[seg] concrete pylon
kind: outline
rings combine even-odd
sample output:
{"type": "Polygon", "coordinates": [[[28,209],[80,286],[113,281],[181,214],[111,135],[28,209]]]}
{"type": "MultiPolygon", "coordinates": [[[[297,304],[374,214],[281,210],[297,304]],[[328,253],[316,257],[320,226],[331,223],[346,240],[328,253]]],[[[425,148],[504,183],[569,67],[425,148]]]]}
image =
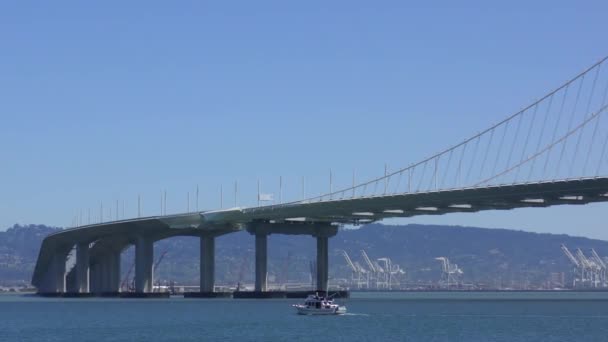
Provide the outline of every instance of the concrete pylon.
{"type": "Polygon", "coordinates": [[[268,234],[264,233],[256,233],[255,236],[255,292],[262,292],[267,291],[267,242],[268,234]]]}
{"type": "Polygon", "coordinates": [[[39,294],[51,295],[65,292],[66,288],[66,261],[68,252],[64,251],[56,251],[50,259],[45,271],[43,278],[37,289],[39,294]]]}
{"type": "Polygon", "coordinates": [[[121,255],[119,251],[112,251],[105,256],[103,262],[102,272],[103,282],[103,292],[108,293],[116,293],[120,291],[120,259],[121,255]]]}
{"type": "Polygon", "coordinates": [[[147,237],[141,236],[136,239],[135,250],[135,292],[140,293],[147,293],[152,292],[153,282],[153,240],[147,237]]]}
{"type": "Polygon", "coordinates": [[[67,252],[61,251],[56,251],[54,255],[50,259],[49,263],[46,269],[43,280],[38,286],[38,294],[44,294],[51,295],[53,294],[64,293],[66,289],[66,266],[67,252]]]}
{"type": "Polygon", "coordinates": [[[89,277],[89,291],[92,293],[101,293],[102,291],[100,283],[100,264],[98,263],[94,263],[90,266],[89,277]]]}
{"type": "Polygon", "coordinates": [[[200,292],[214,292],[214,281],[215,251],[215,237],[208,235],[201,237],[200,244],[200,292]]]}
{"type": "Polygon", "coordinates": [[[317,236],[317,258],[316,262],[317,274],[316,278],[317,282],[317,291],[328,291],[328,270],[329,266],[328,251],[328,242],[329,238],[326,236],[317,236]]]}
{"type": "Polygon", "coordinates": [[[50,267],[48,271],[48,284],[47,289],[43,292],[56,293],[66,293],[66,265],[67,253],[58,252],[53,256],[50,267]]]}
{"type": "Polygon", "coordinates": [[[108,257],[106,256],[105,255],[100,263],[100,284],[101,292],[103,293],[107,293],[110,286],[110,282],[109,267],[110,267],[108,257]]]}
{"type": "Polygon", "coordinates": [[[82,242],[77,244],[76,249],[76,291],[79,293],[90,293],[90,284],[89,280],[90,274],[89,268],[90,260],[89,242],[82,242]]]}

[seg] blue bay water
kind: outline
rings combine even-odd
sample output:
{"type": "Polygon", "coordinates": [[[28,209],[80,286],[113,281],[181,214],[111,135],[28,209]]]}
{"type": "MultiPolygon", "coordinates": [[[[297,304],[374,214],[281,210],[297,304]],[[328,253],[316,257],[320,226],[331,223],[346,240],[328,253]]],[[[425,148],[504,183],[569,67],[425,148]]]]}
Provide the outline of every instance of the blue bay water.
{"type": "Polygon", "coordinates": [[[472,341],[608,341],[608,293],[353,293],[353,298],[341,302],[348,306],[349,314],[342,316],[297,316],[290,305],[299,301],[291,299],[252,300],[216,299],[186,299],[175,297],[168,299],[57,299],[18,295],[0,295],[0,341],[199,341],[472,341]]]}

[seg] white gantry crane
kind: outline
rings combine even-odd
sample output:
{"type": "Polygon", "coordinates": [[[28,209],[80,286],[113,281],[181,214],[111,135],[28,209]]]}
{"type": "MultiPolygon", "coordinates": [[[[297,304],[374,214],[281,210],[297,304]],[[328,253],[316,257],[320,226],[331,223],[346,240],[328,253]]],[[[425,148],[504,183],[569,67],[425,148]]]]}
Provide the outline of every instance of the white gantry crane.
{"type": "Polygon", "coordinates": [[[457,264],[452,264],[447,257],[438,257],[434,259],[440,261],[442,268],[442,272],[440,284],[448,288],[452,286],[457,286],[460,281],[460,277],[464,272],[459,268],[457,264]]]}
{"type": "Polygon", "coordinates": [[[373,264],[376,271],[376,288],[379,289],[387,289],[389,288],[388,279],[389,277],[387,269],[380,265],[377,259],[376,261],[372,261],[373,264]]]}
{"type": "Polygon", "coordinates": [[[392,290],[394,286],[400,287],[400,279],[399,275],[405,274],[404,270],[402,270],[398,264],[393,264],[390,258],[385,257],[377,259],[377,262],[382,265],[382,267],[385,271],[385,279],[386,285],[388,290],[392,290]]]}
{"type": "Polygon", "coordinates": [[[595,272],[595,264],[588,260],[580,248],[578,248],[575,255],[579,263],[582,267],[582,280],[583,286],[588,287],[596,287],[595,272]]]}
{"type": "Polygon", "coordinates": [[[570,251],[563,243],[560,248],[569,260],[575,267],[574,275],[573,280],[573,287],[578,287],[583,283],[584,273],[584,269],[580,262],[579,261],[570,251]]]}
{"type": "Polygon", "coordinates": [[[342,255],[351,271],[351,285],[359,289],[365,288],[369,289],[386,290],[391,290],[395,287],[399,287],[401,283],[400,276],[406,273],[399,265],[392,262],[390,258],[386,257],[372,260],[364,250],[360,250],[361,256],[364,266],[358,262],[353,260],[345,250],[337,250],[342,255]]]}
{"type": "Polygon", "coordinates": [[[365,251],[366,250],[361,250],[361,255],[363,259],[369,270],[368,269],[367,280],[368,284],[370,284],[374,281],[376,281],[375,287],[376,289],[378,288],[377,283],[377,272],[378,272],[375,266],[370,259],[365,251]]]}
{"type": "Polygon", "coordinates": [[[606,264],[602,258],[598,255],[596,251],[592,248],[591,250],[591,254],[592,258],[596,264],[599,268],[599,286],[604,287],[608,286],[607,277],[607,268],[606,264]]]}
{"type": "Polygon", "coordinates": [[[569,260],[575,267],[573,281],[573,287],[578,288],[582,287],[591,288],[605,287],[608,286],[608,272],[606,263],[597,253],[594,249],[591,249],[591,257],[588,259],[579,247],[573,255],[566,246],[562,244],[561,248],[563,252],[569,260]]]}
{"type": "Polygon", "coordinates": [[[367,279],[367,271],[357,262],[353,262],[348,253],[344,250],[340,250],[340,252],[343,256],[346,262],[352,273],[351,278],[351,283],[357,287],[357,289],[361,289],[363,287],[369,287],[369,283],[367,279]]]}
{"type": "MultiPolygon", "coordinates": [[[[603,272],[601,264],[596,261],[594,257],[590,259],[585,256],[583,252],[579,249],[577,249],[577,253],[576,255],[584,266],[586,278],[586,283],[584,284],[588,287],[596,288],[604,286],[604,281],[602,275],[603,272]]],[[[604,261],[598,260],[603,264],[604,261]]]]}

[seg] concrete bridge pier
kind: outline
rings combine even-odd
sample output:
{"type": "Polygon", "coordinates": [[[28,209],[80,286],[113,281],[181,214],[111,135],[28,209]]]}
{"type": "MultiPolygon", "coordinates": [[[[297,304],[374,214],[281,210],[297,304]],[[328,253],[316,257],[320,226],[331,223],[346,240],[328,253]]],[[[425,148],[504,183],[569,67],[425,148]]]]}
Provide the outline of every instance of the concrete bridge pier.
{"type": "Polygon", "coordinates": [[[215,292],[215,241],[218,236],[234,231],[234,228],[230,227],[226,227],[226,229],[215,229],[210,232],[205,232],[200,235],[200,287],[199,292],[188,292],[184,293],[184,298],[223,298],[232,296],[232,292],[215,292]]]}
{"type": "Polygon", "coordinates": [[[44,295],[59,295],[66,292],[66,261],[69,250],[67,251],[59,251],[55,252],[51,259],[43,280],[41,286],[38,287],[38,293],[44,295]]]}
{"type": "Polygon", "coordinates": [[[315,224],[313,227],[314,232],[311,233],[317,239],[317,256],[316,264],[317,272],[316,276],[317,284],[317,291],[322,292],[328,291],[329,258],[329,238],[335,236],[338,231],[338,226],[327,224],[315,224]]]}
{"type": "Polygon", "coordinates": [[[269,234],[264,232],[256,232],[255,235],[255,292],[263,292],[267,291],[267,239],[269,234]]]}
{"type": "Polygon", "coordinates": [[[100,283],[101,281],[101,276],[100,274],[101,272],[99,263],[93,263],[90,265],[89,280],[89,291],[92,293],[101,293],[102,291],[100,283]]]}
{"type": "Polygon", "coordinates": [[[306,235],[314,236],[317,240],[317,279],[316,290],[325,292],[328,288],[329,250],[328,238],[337,234],[338,227],[327,223],[305,222],[283,222],[279,223],[261,222],[257,222],[246,228],[251,234],[255,235],[255,292],[267,292],[267,239],[269,234],[306,235]]]}
{"type": "Polygon", "coordinates": [[[209,293],[214,292],[215,250],[215,237],[211,235],[203,235],[200,240],[200,293],[209,293]]]}
{"type": "Polygon", "coordinates": [[[140,236],[136,239],[135,248],[135,293],[150,293],[153,289],[153,239],[144,236],[140,236]]]}
{"type": "Polygon", "coordinates": [[[49,271],[50,275],[49,284],[49,291],[44,291],[51,293],[53,292],[58,293],[66,293],[66,264],[67,254],[61,253],[56,253],[53,258],[51,267],[49,271]]]}
{"type": "Polygon", "coordinates": [[[53,260],[53,265],[52,269],[55,274],[55,280],[56,288],[55,292],[62,293],[66,293],[66,263],[67,255],[60,254],[56,254],[53,260]]]}
{"type": "Polygon", "coordinates": [[[103,260],[100,262],[99,267],[99,282],[100,286],[99,287],[100,293],[105,294],[109,292],[108,290],[110,282],[109,275],[109,261],[107,256],[105,256],[103,260]]]}
{"type": "Polygon", "coordinates": [[[120,259],[121,255],[120,252],[113,251],[107,255],[103,263],[102,273],[102,277],[104,280],[103,292],[110,294],[117,294],[120,290],[120,259]]]}
{"type": "Polygon", "coordinates": [[[97,262],[91,265],[89,275],[89,288],[91,293],[106,296],[112,296],[117,295],[120,290],[120,252],[112,251],[103,254],[97,258],[97,262]]]}
{"type": "Polygon", "coordinates": [[[317,243],[316,278],[317,291],[328,291],[328,270],[329,266],[328,249],[328,244],[329,236],[316,236],[317,243]]]}
{"type": "Polygon", "coordinates": [[[77,244],[76,249],[76,291],[79,293],[89,293],[90,291],[89,278],[90,274],[89,269],[90,257],[89,242],[82,242],[77,244]]]}

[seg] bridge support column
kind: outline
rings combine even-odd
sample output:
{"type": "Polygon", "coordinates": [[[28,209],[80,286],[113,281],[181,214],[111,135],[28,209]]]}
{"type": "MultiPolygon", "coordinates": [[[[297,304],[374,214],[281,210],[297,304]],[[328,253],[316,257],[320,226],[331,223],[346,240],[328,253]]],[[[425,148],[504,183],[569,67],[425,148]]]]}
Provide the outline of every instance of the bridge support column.
{"type": "Polygon", "coordinates": [[[50,295],[54,294],[63,293],[66,291],[66,261],[68,252],[62,251],[57,251],[52,257],[47,268],[42,282],[38,288],[38,293],[50,295]]]}
{"type": "Polygon", "coordinates": [[[64,293],[66,290],[66,263],[67,253],[57,252],[52,258],[48,268],[42,285],[38,290],[39,293],[44,294],[51,294],[64,293]]]}
{"type": "Polygon", "coordinates": [[[315,231],[311,234],[317,239],[316,276],[316,290],[320,292],[328,291],[329,265],[329,238],[335,236],[338,230],[336,226],[325,224],[327,225],[316,224],[315,231]]]}
{"type": "Polygon", "coordinates": [[[88,241],[83,243],[78,243],[76,249],[76,258],[77,256],[76,265],[76,291],[80,293],[87,293],[90,291],[89,280],[89,254],[89,245],[88,241]]]}
{"type": "Polygon", "coordinates": [[[109,263],[108,256],[104,256],[103,260],[100,263],[100,278],[101,292],[103,293],[107,293],[110,286],[109,287],[110,282],[109,267],[110,267],[109,263]]]}
{"type": "Polygon", "coordinates": [[[102,263],[102,274],[103,292],[108,293],[116,293],[120,291],[120,252],[112,251],[106,255],[102,263]]]}
{"type": "Polygon", "coordinates": [[[66,293],[66,261],[67,255],[61,255],[57,254],[54,258],[53,263],[53,268],[55,273],[56,281],[56,292],[61,293],[66,293]]]}
{"type": "Polygon", "coordinates": [[[317,291],[328,291],[328,268],[329,264],[328,253],[328,236],[317,236],[317,248],[316,273],[317,291]]]}
{"type": "Polygon", "coordinates": [[[329,223],[311,222],[294,223],[294,222],[287,223],[261,222],[254,222],[247,229],[250,233],[255,235],[256,255],[255,286],[255,292],[267,291],[267,239],[268,235],[273,234],[302,235],[311,235],[317,239],[317,282],[316,286],[318,291],[326,291],[328,287],[328,271],[329,267],[328,248],[328,242],[329,238],[337,234],[338,227],[329,223]]]}
{"type": "Polygon", "coordinates": [[[89,275],[89,289],[91,293],[101,293],[102,291],[100,276],[101,270],[100,271],[101,266],[99,263],[95,263],[91,265],[89,275]]]}
{"type": "Polygon", "coordinates": [[[206,235],[201,237],[200,246],[200,292],[214,292],[214,281],[215,251],[215,236],[206,235]]]}
{"type": "Polygon", "coordinates": [[[137,238],[135,248],[135,292],[140,293],[147,293],[152,292],[153,280],[153,239],[141,236],[137,238]]]}
{"type": "Polygon", "coordinates": [[[268,233],[263,233],[257,232],[255,235],[255,292],[262,292],[267,291],[267,241],[268,233]]]}

